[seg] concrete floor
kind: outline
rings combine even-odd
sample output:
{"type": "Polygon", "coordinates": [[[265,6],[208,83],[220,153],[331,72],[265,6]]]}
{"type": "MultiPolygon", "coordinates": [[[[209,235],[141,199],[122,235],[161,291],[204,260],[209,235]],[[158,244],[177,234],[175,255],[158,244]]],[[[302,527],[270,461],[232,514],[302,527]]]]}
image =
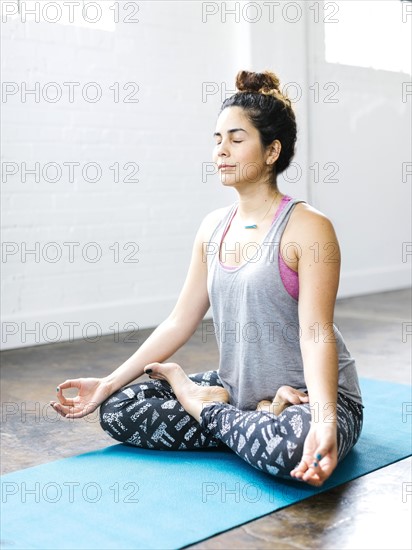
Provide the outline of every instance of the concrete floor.
{"type": "MultiPolygon", "coordinates": [[[[106,375],[128,358],[152,331],[143,329],[135,337],[135,342],[114,341],[113,335],[101,338],[97,343],[79,341],[6,351],[1,354],[2,404],[2,430],[1,474],[116,444],[100,429],[96,414],[76,421],[68,421],[59,417],[48,406],[49,400],[55,397],[55,386],[67,378],[106,375]]],[[[191,549],[346,549],[367,550],[412,548],[411,518],[412,514],[412,497],[402,499],[402,484],[412,482],[412,460],[409,458],[341,486],[192,546],[191,549]]],[[[402,325],[411,322],[411,294],[408,289],[340,300],[337,304],[335,320],[357,362],[359,376],[411,384],[411,353],[410,338],[402,342],[402,325]]],[[[218,362],[217,347],[211,337],[203,342],[201,325],[189,342],[173,357],[189,373],[215,368],[218,362]]]]}

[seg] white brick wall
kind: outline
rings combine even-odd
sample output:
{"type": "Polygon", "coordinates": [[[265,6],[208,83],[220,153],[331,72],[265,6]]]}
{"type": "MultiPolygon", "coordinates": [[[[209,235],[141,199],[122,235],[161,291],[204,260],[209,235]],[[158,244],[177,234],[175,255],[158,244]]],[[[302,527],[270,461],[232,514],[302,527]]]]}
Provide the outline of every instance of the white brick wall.
{"type": "Polygon", "coordinates": [[[131,321],[141,328],[159,323],[171,310],[184,279],[196,230],[203,216],[209,211],[234,200],[234,196],[221,190],[216,176],[202,184],[202,162],[211,161],[212,136],[220,98],[202,102],[202,82],[234,79],[233,58],[237,45],[232,39],[234,24],[202,23],[201,2],[139,2],[139,24],[118,23],[114,32],[44,22],[23,22],[17,17],[3,24],[3,81],[16,83],[20,91],[3,102],[3,163],[16,163],[19,171],[2,182],[2,239],[9,252],[18,249],[16,254],[3,255],[2,271],[3,349],[54,341],[53,323],[59,323],[62,340],[71,337],[66,323],[80,323],[79,338],[86,323],[98,324],[97,333],[111,333],[116,322],[123,328],[131,321]],[[20,94],[22,87],[33,88],[37,81],[42,92],[48,82],[58,82],[64,94],[59,102],[36,101],[28,94],[24,103],[20,94]],[[48,163],[59,163],[63,174],[60,181],[52,182],[53,168],[38,183],[30,173],[23,183],[21,174],[22,162],[30,169],[39,162],[41,170],[48,163]],[[86,102],[78,91],[88,82],[97,82],[103,91],[102,99],[94,104],[86,102]],[[84,181],[80,169],[90,161],[101,165],[102,177],[98,182],[84,181]],[[101,260],[95,263],[85,261],[80,251],[89,242],[96,242],[102,251],[101,260]],[[50,242],[57,242],[63,257],[57,262],[46,261],[44,255],[50,242]],[[137,103],[124,103],[123,99],[135,89],[122,87],[130,81],[138,84],[137,103]],[[122,181],[134,168],[122,169],[126,162],[138,164],[137,182],[122,181]],[[74,103],[68,102],[68,89],[63,82],[81,82],[81,87],[74,88],[74,103]],[[76,162],[74,182],[70,183],[64,162],[76,162]],[[69,248],[63,242],[80,242],[74,249],[74,262],[69,262],[69,248]],[[24,246],[31,249],[38,242],[38,255],[21,255],[24,246]],[[114,92],[109,88],[118,81],[121,101],[114,102],[114,92]],[[114,182],[113,163],[119,163],[121,182],[114,182]],[[125,263],[130,252],[139,263],[125,263]],[[115,261],[113,246],[118,246],[119,261],[115,261]],[[133,243],[124,251],[124,243],[133,243]]]}
{"type": "MultiPolygon", "coordinates": [[[[205,213],[234,201],[235,194],[221,187],[215,175],[202,182],[202,163],[210,162],[213,143],[212,135],[222,97],[219,92],[202,100],[202,82],[212,82],[233,90],[235,73],[242,68],[276,70],[283,81],[307,84],[310,55],[307,50],[305,19],[292,26],[279,17],[273,24],[264,19],[252,25],[228,16],[225,24],[219,14],[202,21],[202,6],[219,7],[217,2],[137,2],[139,23],[117,23],[114,32],[44,21],[23,23],[18,16],[2,24],[3,82],[15,82],[20,92],[4,99],[2,104],[3,168],[17,162],[19,173],[2,178],[2,241],[19,252],[3,257],[2,274],[3,349],[109,333],[128,328],[127,322],[143,328],[159,324],[172,309],[185,276],[195,232],[205,213]],[[20,91],[25,82],[30,89],[39,81],[42,91],[48,82],[58,82],[64,92],[59,102],[35,101],[30,94],[23,103],[20,91]],[[50,182],[41,175],[39,183],[30,175],[22,182],[21,165],[58,163],[64,172],[60,181],[50,182]],[[87,103],[78,91],[89,82],[97,82],[103,92],[100,102],[87,103]],[[114,181],[113,163],[119,163],[121,181],[129,172],[122,169],[126,162],[138,165],[137,182],[114,181]],[[103,257],[96,263],[86,261],[79,251],[90,242],[98,243],[103,257]],[[102,169],[101,181],[89,182],[82,177],[81,168],[94,161],[102,169]],[[46,261],[42,255],[51,241],[59,244],[63,257],[57,262],[46,261]],[[138,263],[125,263],[124,243],[136,243],[138,263]],[[137,104],[122,101],[133,89],[122,90],[128,81],[138,84],[137,104]],[[21,247],[32,248],[37,241],[41,250],[38,263],[31,254],[22,262],[21,247]],[[71,104],[64,82],[80,82],[71,104]],[[64,162],[81,163],[75,170],[74,182],[70,182],[64,162]],[[80,242],[71,263],[64,242],[80,242]],[[121,100],[116,104],[111,86],[118,82],[121,100]],[[112,246],[119,242],[120,262],[115,262],[112,246]],[[74,335],[69,329],[69,323],[75,323],[74,335]]],[[[308,104],[303,100],[296,105],[300,129],[297,161],[304,167],[314,161],[309,155],[308,104]]],[[[281,190],[306,199],[309,183],[305,169],[299,183],[281,183],[281,190]]],[[[354,162],[361,162],[363,154],[355,152],[354,162]]],[[[381,284],[391,289],[390,280],[381,284]]],[[[45,177],[52,178],[52,167],[45,177]]]]}

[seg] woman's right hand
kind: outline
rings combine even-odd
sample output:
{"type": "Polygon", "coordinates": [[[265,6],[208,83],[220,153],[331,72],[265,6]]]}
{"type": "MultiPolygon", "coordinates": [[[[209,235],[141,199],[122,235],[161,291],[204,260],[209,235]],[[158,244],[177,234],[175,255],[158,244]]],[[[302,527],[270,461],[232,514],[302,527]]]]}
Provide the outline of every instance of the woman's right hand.
{"type": "Polygon", "coordinates": [[[93,412],[111,395],[110,390],[103,380],[99,378],[78,378],[80,379],[67,380],[58,386],[57,391],[57,397],[59,401],[50,401],[50,405],[62,416],[69,419],[81,418],[93,412]],[[65,397],[62,391],[70,388],[78,388],[78,394],[74,397],[65,397]]]}

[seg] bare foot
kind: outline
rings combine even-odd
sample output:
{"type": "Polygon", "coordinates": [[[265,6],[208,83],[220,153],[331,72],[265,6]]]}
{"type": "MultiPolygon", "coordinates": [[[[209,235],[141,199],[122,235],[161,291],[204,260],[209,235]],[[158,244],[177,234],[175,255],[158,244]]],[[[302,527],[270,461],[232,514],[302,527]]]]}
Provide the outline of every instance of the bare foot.
{"type": "Polygon", "coordinates": [[[267,412],[273,414],[277,416],[281,414],[281,412],[291,403],[287,404],[283,402],[281,403],[274,398],[274,400],[273,401],[265,400],[260,401],[257,406],[256,410],[259,410],[267,412]]]}
{"type": "Polygon", "coordinates": [[[307,394],[289,386],[281,386],[278,390],[273,400],[274,401],[263,400],[258,403],[256,410],[262,410],[278,416],[289,406],[309,402],[309,398],[307,394]]]}
{"type": "Polygon", "coordinates": [[[229,394],[224,388],[217,386],[201,386],[191,381],[181,367],[175,363],[151,363],[145,367],[144,372],[154,379],[165,379],[172,387],[178,400],[187,412],[200,423],[200,414],[204,406],[210,405],[210,403],[219,402],[229,403],[229,394]]]}

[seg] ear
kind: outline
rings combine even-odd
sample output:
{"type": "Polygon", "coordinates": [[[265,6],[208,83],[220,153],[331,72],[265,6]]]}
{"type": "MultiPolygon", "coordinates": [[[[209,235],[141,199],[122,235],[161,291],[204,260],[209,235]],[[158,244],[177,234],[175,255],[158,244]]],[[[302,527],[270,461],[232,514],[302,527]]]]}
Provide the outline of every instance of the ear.
{"type": "Polygon", "coordinates": [[[275,140],[268,146],[267,151],[267,155],[266,164],[268,165],[272,165],[275,163],[279,156],[281,151],[281,143],[279,140],[275,140]]]}

